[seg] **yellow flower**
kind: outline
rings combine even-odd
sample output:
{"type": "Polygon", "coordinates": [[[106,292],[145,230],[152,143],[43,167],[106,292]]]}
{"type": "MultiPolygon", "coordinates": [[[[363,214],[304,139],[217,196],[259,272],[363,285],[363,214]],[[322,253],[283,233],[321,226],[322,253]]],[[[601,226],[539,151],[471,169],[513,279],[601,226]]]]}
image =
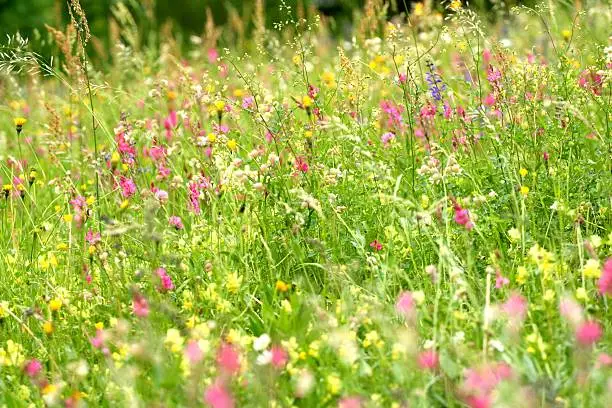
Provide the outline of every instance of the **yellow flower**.
{"type": "Polygon", "coordinates": [[[120,209],[123,210],[124,210],[129,207],[129,200],[125,199],[127,200],[122,201],[120,205],[120,209]]]}
{"type": "Polygon", "coordinates": [[[520,231],[516,228],[512,228],[507,232],[511,242],[517,242],[521,237],[520,231]]]}
{"type": "Polygon", "coordinates": [[[16,117],[15,119],[14,117],[14,122],[15,126],[19,129],[25,125],[27,121],[27,119],[22,117],[16,117]]]}
{"type": "Polygon", "coordinates": [[[424,13],[424,7],[423,2],[418,2],[420,3],[415,4],[414,8],[414,12],[413,10],[415,16],[422,16],[424,13]]]}
{"type": "Polygon", "coordinates": [[[226,145],[230,151],[236,151],[238,146],[238,145],[235,139],[231,139],[227,141],[226,145]]]}
{"type": "Polygon", "coordinates": [[[226,105],[225,101],[221,100],[218,100],[214,102],[214,106],[217,112],[222,112],[224,109],[226,105]]]}
{"type": "Polygon", "coordinates": [[[525,186],[521,186],[520,188],[520,192],[523,196],[527,196],[530,190],[529,187],[525,186]]]}
{"type": "Polygon", "coordinates": [[[164,340],[164,344],[174,353],[180,352],[184,343],[184,339],[176,328],[172,328],[167,330],[166,336],[164,340]]]}
{"type": "Polygon", "coordinates": [[[275,287],[278,292],[286,292],[289,288],[289,287],[286,283],[281,280],[278,280],[276,283],[275,287]]]}
{"type": "Polygon", "coordinates": [[[586,290],[582,287],[581,287],[576,290],[576,294],[575,295],[578,300],[584,301],[588,300],[588,295],[586,290]]]}
{"type": "Polygon", "coordinates": [[[172,91],[168,91],[167,94],[168,101],[169,100],[174,100],[178,97],[177,96],[176,92],[172,91]]]}
{"type": "Polygon", "coordinates": [[[589,259],[586,263],[583,268],[584,276],[587,278],[591,278],[596,279],[600,278],[601,274],[601,271],[600,266],[598,261],[594,259],[589,259]]]}
{"type": "Polygon", "coordinates": [[[528,173],[528,170],[524,169],[526,168],[522,168],[519,171],[519,175],[520,173],[521,177],[525,177],[528,173]]]}
{"type": "Polygon", "coordinates": [[[243,280],[243,277],[238,275],[236,272],[232,272],[227,278],[226,284],[225,285],[229,293],[237,293],[240,288],[241,285],[243,280]]]}
{"type": "Polygon", "coordinates": [[[302,99],[302,106],[307,109],[311,107],[314,101],[313,100],[310,96],[306,95],[304,95],[302,99]]]}
{"type": "Polygon", "coordinates": [[[56,312],[57,311],[61,308],[63,303],[61,299],[56,298],[49,301],[49,307],[52,312],[56,312]]]}
{"type": "Polygon", "coordinates": [[[63,216],[63,220],[67,223],[71,223],[73,219],[73,218],[72,214],[66,214],[63,216]]]}
{"type": "Polygon", "coordinates": [[[459,0],[453,0],[450,4],[450,6],[449,6],[452,11],[457,11],[461,9],[462,7],[461,1],[459,0]]]}
{"type": "Polygon", "coordinates": [[[208,133],[207,138],[207,139],[210,143],[214,143],[216,140],[216,135],[213,133],[208,133]]]}
{"type": "Polygon", "coordinates": [[[95,323],[95,328],[98,330],[102,330],[104,327],[104,323],[102,322],[99,322],[95,323]]]}
{"type": "Polygon", "coordinates": [[[338,394],[340,392],[342,385],[342,383],[339,377],[335,374],[331,374],[329,375],[328,375],[326,380],[327,384],[327,388],[330,393],[334,395],[338,394]]]}
{"type": "Polygon", "coordinates": [[[52,322],[50,321],[45,321],[43,324],[43,330],[45,334],[49,335],[53,332],[54,328],[52,322]]]}
{"type": "Polygon", "coordinates": [[[571,39],[572,33],[570,30],[567,29],[563,29],[561,33],[563,38],[565,41],[569,41],[571,39]]]}
{"type": "Polygon", "coordinates": [[[9,305],[7,301],[1,301],[0,304],[0,320],[8,315],[9,305]]]}
{"type": "Polygon", "coordinates": [[[517,269],[517,274],[516,279],[517,283],[521,285],[525,284],[528,276],[528,272],[526,268],[523,266],[519,266],[517,269]]]}

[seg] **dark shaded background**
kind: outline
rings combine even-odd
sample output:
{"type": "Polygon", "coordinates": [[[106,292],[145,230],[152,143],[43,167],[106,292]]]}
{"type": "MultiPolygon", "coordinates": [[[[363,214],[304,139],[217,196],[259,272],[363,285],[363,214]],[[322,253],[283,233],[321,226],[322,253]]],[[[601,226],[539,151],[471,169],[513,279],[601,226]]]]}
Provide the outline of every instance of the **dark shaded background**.
{"type": "MultiPolygon", "coordinates": [[[[168,20],[174,21],[175,25],[186,34],[201,33],[205,24],[205,11],[207,7],[212,10],[216,24],[223,24],[227,19],[229,9],[234,8],[240,16],[251,16],[255,5],[255,0],[123,0],[137,15],[144,13],[144,9],[153,10],[156,24],[161,24],[168,20]]],[[[25,36],[32,37],[37,29],[43,32],[45,23],[54,26],[64,26],[68,21],[66,0],[0,0],[0,35],[4,38],[8,35],[19,31],[25,36]]],[[[108,20],[111,16],[111,6],[121,0],[80,0],[87,15],[93,34],[103,40],[108,36],[108,20]]],[[[315,5],[324,13],[338,19],[350,19],[354,8],[361,7],[366,0],[300,0],[304,6],[315,5]]],[[[267,24],[286,16],[286,12],[281,13],[280,8],[281,0],[265,0],[267,24]]],[[[491,8],[490,0],[473,0],[469,3],[481,10],[485,11],[491,8]]],[[[404,0],[395,0],[398,11],[405,9],[404,0]]],[[[298,0],[285,0],[295,12],[298,0]]],[[[522,1],[505,0],[507,8],[522,1]]],[[[407,7],[415,1],[406,0],[407,7]]],[[[151,29],[158,27],[147,27],[151,29]]]]}

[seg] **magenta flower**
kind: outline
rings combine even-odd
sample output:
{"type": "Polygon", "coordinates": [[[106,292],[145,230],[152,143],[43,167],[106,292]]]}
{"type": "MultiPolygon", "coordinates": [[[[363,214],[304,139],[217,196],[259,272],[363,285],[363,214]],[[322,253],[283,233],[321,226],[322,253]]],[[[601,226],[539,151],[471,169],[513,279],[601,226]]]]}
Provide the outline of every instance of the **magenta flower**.
{"type": "Polygon", "coordinates": [[[24,371],[28,376],[32,378],[37,376],[40,372],[42,369],[42,365],[40,361],[36,359],[32,359],[27,362],[24,367],[24,371]]]}
{"type": "Polygon", "coordinates": [[[345,397],[340,400],[338,404],[338,408],[360,408],[362,404],[361,403],[361,399],[358,397],[345,397]]]}
{"type": "Polygon", "coordinates": [[[136,191],[136,186],[133,180],[132,179],[121,176],[120,181],[119,183],[122,190],[122,195],[127,198],[131,197],[136,191]]]}
{"type": "Polygon", "coordinates": [[[381,251],[383,248],[383,246],[379,241],[375,240],[369,244],[372,249],[376,251],[381,251]]]}
{"type": "Polygon", "coordinates": [[[418,366],[422,369],[432,370],[436,370],[439,364],[439,357],[437,353],[433,350],[427,350],[422,352],[418,355],[417,360],[418,366]]]}
{"type": "Polygon", "coordinates": [[[185,349],[185,355],[191,364],[196,364],[203,360],[204,355],[196,340],[190,340],[187,345],[185,349]]]}
{"type": "Polygon", "coordinates": [[[205,396],[205,402],[212,408],[234,408],[235,405],[232,397],[226,386],[219,381],[211,385],[206,389],[205,396]]]}
{"type": "Polygon", "coordinates": [[[180,217],[176,216],[173,216],[169,217],[169,225],[172,226],[178,230],[180,230],[184,228],[184,226],[180,217]]]}
{"type": "Polygon", "coordinates": [[[606,260],[606,261],[603,267],[602,273],[598,282],[598,286],[599,290],[602,295],[612,296],[612,256],[606,260]]]}
{"type": "Polygon", "coordinates": [[[577,340],[580,345],[587,347],[593,345],[600,340],[603,334],[603,330],[601,326],[598,322],[594,321],[586,321],[579,326],[576,331],[575,335],[577,340]]]}
{"type": "Polygon", "coordinates": [[[462,208],[457,203],[454,207],[455,214],[454,219],[456,223],[465,227],[468,231],[472,229],[474,225],[470,219],[469,212],[468,210],[462,208]]]}
{"type": "Polygon", "coordinates": [[[286,365],[288,361],[288,353],[280,346],[273,346],[271,349],[272,358],[271,359],[271,363],[274,367],[278,369],[282,369],[286,365]]]}
{"type": "Polygon", "coordinates": [[[175,288],[171,278],[168,274],[165,268],[160,267],[156,271],[157,276],[160,278],[161,282],[161,288],[159,288],[163,291],[169,291],[175,288]]]}
{"type": "Polygon", "coordinates": [[[134,315],[143,318],[148,316],[149,312],[149,306],[147,300],[143,296],[139,294],[134,294],[132,301],[132,308],[134,315]]]}
{"type": "Polygon", "coordinates": [[[217,354],[216,360],[218,365],[221,370],[231,375],[237,374],[240,370],[241,366],[239,353],[236,351],[235,347],[227,343],[223,343],[219,348],[217,354]]]}
{"type": "Polygon", "coordinates": [[[101,236],[99,232],[94,233],[91,229],[89,230],[88,230],[86,234],[85,239],[90,245],[94,245],[97,243],[101,241],[101,236]]]}
{"type": "Polygon", "coordinates": [[[502,306],[501,309],[508,317],[511,321],[523,321],[527,313],[528,306],[527,301],[524,297],[517,293],[513,293],[509,298],[502,306]]]}
{"type": "Polygon", "coordinates": [[[395,308],[398,313],[403,315],[408,318],[412,316],[414,312],[415,308],[415,302],[413,298],[412,293],[408,291],[405,291],[400,294],[395,304],[395,308]]]}

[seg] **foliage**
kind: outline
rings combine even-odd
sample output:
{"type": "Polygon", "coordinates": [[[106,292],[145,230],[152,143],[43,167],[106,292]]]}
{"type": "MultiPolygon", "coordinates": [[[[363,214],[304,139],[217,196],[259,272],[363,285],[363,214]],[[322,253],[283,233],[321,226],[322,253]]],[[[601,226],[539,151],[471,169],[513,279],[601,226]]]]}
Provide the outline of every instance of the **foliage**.
{"type": "Polygon", "coordinates": [[[611,47],[606,41],[612,17],[605,2],[590,1],[584,11],[555,8],[555,4],[515,8],[501,26],[486,23],[459,1],[445,2],[445,16],[422,3],[405,19],[389,19],[383,1],[371,0],[356,17],[350,41],[333,41],[327,19],[286,9],[287,17],[268,27],[261,8],[222,27],[211,22],[183,46],[176,31],[139,18],[131,4],[114,7],[108,47],[87,38],[89,26],[77,0],[70,0],[75,24],[45,28],[61,60],[41,57],[17,34],[0,47],[0,186],[0,406],[184,406],[239,407],[574,406],[604,407],[612,396],[611,371],[612,222],[611,47]],[[96,69],[85,53],[95,47],[108,56],[104,69],[96,69]],[[150,24],[152,34],[141,32],[142,24],[150,24]],[[253,31],[238,29],[253,23],[253,31]]]}

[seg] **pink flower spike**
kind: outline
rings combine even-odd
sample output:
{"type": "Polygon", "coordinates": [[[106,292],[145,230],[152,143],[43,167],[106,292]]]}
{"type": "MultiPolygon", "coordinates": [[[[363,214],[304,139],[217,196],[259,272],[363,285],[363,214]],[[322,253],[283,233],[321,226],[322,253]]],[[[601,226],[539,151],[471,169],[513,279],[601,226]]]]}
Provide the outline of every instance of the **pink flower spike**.
{"type": "Polygon", "coordinates": [[[599,290],[602,295],[612,296],[612,256],[606,260],[606,261],[602,270],[602,273],[598,282],[598,286],[599,290]]]}
{"type": "Polygon", "coordinates": [[[403,291],[399,296],[397,300],[395,305],[396,311],[400,314],[404,315],[405,317],[409,317],[413,314],[415,306],[415,302],[411,292],[407,291],[403,291]]]}
{"type": "Polygon", "coordinates": [[[141,295],[137,294],[133,296],[132,305],[132,309],[134,314],[138,317],[144,318],[149,315],[149,306],[147,300],[141,295]]]}
{"type": "Polygon", "coordinates": [[[422,369],[432,370],[436,370],[439,364],[439,357],[437,353],[433,350],[428,350],[420,353],[417,358],[418,366],[422,369]]]}
{"type": "Polygon", "coordinates": [[[513,293],[509,298],[501,307],[502,311],[512,320],[516,320],[523,321],[527,313],[528,306],[527,301],[524,297],[517,293],[513,293]]]}
{"type": "Polygon", "coordinates": [[[345,397],[340,400],[338,404],[338,408],[360,408],[361,406],[361,399],[358,397],[345,397]]]}
{"type": "Polygon", "coordinates": [[[275,368],[280,369],[284,368],[288,361],[288,353],[280,346],[273,346],[271,349],[272,358],[271,359],[271,363],[275,368]]]}
{"type": "Polygon", "coordinates": [[[185,355],[191,364],[196,364],[203,360],[203,353],[196,340],[190,340],[187,345],[185,349],[185,355]]]}
{"type": "Polygon", "coordinates": [[[205,401],[210,407],[215,408],[232,408],[235,406],[234,401],[230,393],[224,385],[218,381],[208,387],[205,393],[205,401]]]}
{"type": "Polygon", "coordinates": [[[601,338],[603,334],[603,330],[601,326],[598,322],[594,321],[586,321],[580,325],[576,331],[576,339],[580,345],[587,347],[593,345],[598,342],[601,338]]]}
{"type": "Polygon", "coordinates": [[[37,376],[40,372],[42,369],[42,365],[40,361],[36,359],[31,359],[33,360],[28,361],[24,367],[24,370],[27,375],[32,378],[37,376]]]}
{"type": "Polygon", "coordinates": [[[240,357],[238,353],[232,345],[227,343],[223,343],[219,348],[216,359],[217,363],[221,370],[231,375],[237,374],[240,370],[241,366],[240,357]]]}

